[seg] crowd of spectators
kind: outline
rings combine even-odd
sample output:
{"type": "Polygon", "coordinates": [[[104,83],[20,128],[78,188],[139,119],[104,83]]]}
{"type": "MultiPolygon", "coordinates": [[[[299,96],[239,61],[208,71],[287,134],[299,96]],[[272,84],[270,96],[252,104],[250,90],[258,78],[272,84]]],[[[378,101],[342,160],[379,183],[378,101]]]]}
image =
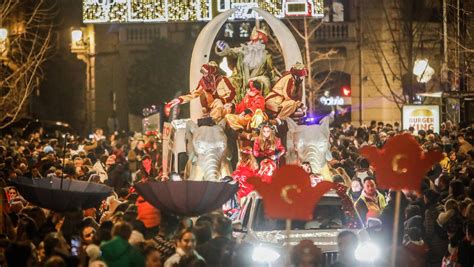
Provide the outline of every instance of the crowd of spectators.
{"type": "MultiPolygon", "coordinates": [[[[157,134],[141,135],[113,134],[105,136],[99,128],[88,139],[76,136],[61,136],[56,139],[45,139],[41,129],[25,137],[6,135],[0,137],[0,182],[5,191],[0,224],[0,266],[212,266],[251,266],[248,248],[232,239],[232,222],[220,213],[206,214],[196,219],[182,218],[159,211],[134,192],[133,183],[161,177],[161,140],[157,134]],[[61,214],[30,205],[10,182],[20,176],[43,179],[61,177],[106,184],[115,190],[98,208],[61,214]]],[[[472,128],[460,129],[448,122],[442,124],[440,133],[410,129],[424,150],[438,150],[443,152],[444,159],[432,167],[423,181],[420,192],[404,192],[401,196],[401,216],[395,216],[395,192],[377,190],[377,176],[369,162],[358,154],[358,148],[367,145],[382,147],[389,138],[403,132],[398,124],[372,123],[368,126],[354,127],[348,123],[332,128],[330,138],[332,159],[328,164],[333,173],[332,181],[347,184],[347,194],[352,200],[361,220],[373,237],[386,245],[388,253],[393,232],[394,218],[399,217],[398,266],[474,266],[474,183],[473,144],[474,132],[472,128]]],[[[311,242],[303,241],[290,254],[294,266],[318,266],[322,260],[321,250],[311,242]]],[[[355,266],[353,252],[357,244],[357,236],[343,231],[338,238],[339,259],[333,266],[355,266]]]]}

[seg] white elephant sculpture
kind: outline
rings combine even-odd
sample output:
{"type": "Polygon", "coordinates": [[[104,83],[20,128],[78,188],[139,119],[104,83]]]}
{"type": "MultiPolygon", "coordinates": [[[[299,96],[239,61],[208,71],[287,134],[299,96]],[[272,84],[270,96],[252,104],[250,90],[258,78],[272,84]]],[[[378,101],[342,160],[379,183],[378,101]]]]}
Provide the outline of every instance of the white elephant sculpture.
{"type": "Polygon", "coordinates": [[[287,136],[287,147],[288,151],[287,158],[288,163],[296,164],[304,162],[309,162],[314,173],[326,174],[326,162],[332,159],[329,140],[330,132],[329,125],[333,117],[332,113],[321,120],[320,124],[306,125],[298,125],[292,120],[288,118],[287,122],[289,130],[287,136]]]}
{"type": "Polygon", "coordinates": [[[205,126],[198,127],[191,119],[187,124],[186,131],[187,148],[189,157],[185,179],[199,181],[219,181],[226,176],[230,176],[231,172],[227,144],[227,138],[224,132],[223,125],[205,126]]]}

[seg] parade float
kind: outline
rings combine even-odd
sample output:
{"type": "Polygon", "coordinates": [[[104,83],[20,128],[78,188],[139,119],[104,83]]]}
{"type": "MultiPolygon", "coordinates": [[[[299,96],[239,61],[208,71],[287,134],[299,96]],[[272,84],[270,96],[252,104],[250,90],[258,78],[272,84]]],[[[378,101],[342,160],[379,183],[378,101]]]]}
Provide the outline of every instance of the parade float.
{"type": "Polygon", "coordinates": [[[237,47],[231,47],[225,42],[215,38],[223,25],[237,10],[231,9],[222,13],[209,22],[201,31],[195,42],[190,65],[190,92],[168,101],[165,107],[165,114],[169,115],[172,110],[182,104],[191,103],[191,118],[172,121],[163,125],[163,175],[168,182],[149,182],[137,185],[136,189],[145,199],[159,208],[183,215],[195,215],[211,211],[228,200],[240,189],[238,194],[240,202],[252,189],[246,179],[258,175],[263,181],[271,182],[271,178],[276,169],[286,164],[306,165],[314,184],[323,180],[327,161],[330,157],[329,151],[329,124],[332,116],[327,116],[316,123],[315,119],[306,115],[304,79],[308,75],[297,42],[288,27],[274,16],[260,8],[252,8],[263,19],[268,26],[255,27],[249,36],[249,40],[237,47]],[[270,29],[280,46],[284,63],[284,70],[277,70],[272,64],[272,56],[266,48],[270,37],[270,29]],[[225,75],[215,61],[209,61],[212,52],[226,59],[232,72],[225,75]],[[190,203],[198,203],[199,211],[189,209],[190,203]],[[204,186],[204,190],[194,190],[190,184],[204,186]],[[208,209],[201,208],[207,205],[208,209]],[[185,205],[188,209],[183,211],[185,205]]]}
{"type": "Polygon", "coordinates": [[[246,146],[253,147],[263,124],[267,124],[278,138],[285,144],[285,164],[298,164],[309,162],[314,173],[322,174],[328,158],[330,116],[315,123],[313,118],[306,116],[304,79],[307,74],[298,45],[291,31],[278,18],[259,8],[253,8],[269,27],[254,28],[247,43],[242,44],[238,47],[231,47],[226,43],[215,39],[222,26],[236,10],[229,10],[217,16],[206,25],[200,33],[194,46],[190,67],[190,93],[169,101],[165,108],[165,113],[180,104],[191,103],[191,118],[165,123],[163,136],[164,142],[163,165],[167,174],[174,173],[183,174],[185,180],[207,180],[218,181],[224,177],[230,175],[236,166],[229,166],[229,160],[240,156],[234,150],[241,151],[246,146]],[[268,42],[270,29],[281,47],[285,70],[275,70],[271,63],[271,56],[265,47],[268,42]],[[209,59],[212,52],[227,59],[232,72],[228,77],[222,74],[217,64],[209,59]],[[186,166],[179,160],[181,153],[188,153],[186,166]],[[278,128],[288,128],[283,131],[278,128]]]}

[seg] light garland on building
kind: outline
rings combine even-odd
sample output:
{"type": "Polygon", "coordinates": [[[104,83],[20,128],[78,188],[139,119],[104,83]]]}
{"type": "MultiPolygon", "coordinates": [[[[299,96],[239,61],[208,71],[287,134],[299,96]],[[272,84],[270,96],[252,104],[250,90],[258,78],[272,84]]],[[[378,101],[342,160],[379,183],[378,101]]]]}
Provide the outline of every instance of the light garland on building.
{"type": "Polygon", "coordinates": [[[308,16],[321,17],[323,13],[323,0],[83,0],[83,21],[86,23],[103,23],[112,22],[116,23],[127,22],[161,22],[174,21],[178,22],[195,21],[209,21],[220,13],[232,8],[238,9],[230,19],[249,19],[258,16],[250,9],[253,7],[258,7],[266,11],[279,18],[294,16],[308,16]],[[305,5],[312,10],[310,12],[302,13],[288,12],[287,5],[296,3],[305,5]],[[217,11],[213,7],[217,7],[217,11]]]}
{"type": "Polygon", "coordinates": [[[130,21],[139,21],[137,22],[146,21],[166,21],[166,4],[164,1],[146,0],[131,0],[131,14],[130,21]]]}

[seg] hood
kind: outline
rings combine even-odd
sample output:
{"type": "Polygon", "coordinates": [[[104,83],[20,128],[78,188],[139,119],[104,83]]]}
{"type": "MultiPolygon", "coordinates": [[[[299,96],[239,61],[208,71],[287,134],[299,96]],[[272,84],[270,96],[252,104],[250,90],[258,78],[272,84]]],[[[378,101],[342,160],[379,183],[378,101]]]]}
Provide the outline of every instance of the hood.
{"type": "Polygon", "coordinates": [[[315,245],[319,247],[324,252],[337,251],[337,236],[341,230],[294,230],[290,231],[289,237],[287,239],[286,230],[280,231],[265,231],[251,232],[249,238],[254,240],[249,240],[250,242],[255,241],[253,242],[264,243],[282,247],[289,246],[295,246],[302,240],[308,239],[313,241],[315,245]]]}
{"type": "Polygon", "coordinates": [[[416,255],[420,255],[418,256],[423,257],[427,254],[428,251],[428,248],[424,243],[423,241],[417,241],[419,242],[414,241],[410,241],[404,246],[406,250],[407,250],[416,255]]]}
{"type": "Polygon", "coordinates": [[[106,260],[113,260],[118,258],[124,254],[130,247],[129,243],[125,240],[119,237],[114,237],[112,240],[105,242],[101,244],[102,257],[106,260]]]}

